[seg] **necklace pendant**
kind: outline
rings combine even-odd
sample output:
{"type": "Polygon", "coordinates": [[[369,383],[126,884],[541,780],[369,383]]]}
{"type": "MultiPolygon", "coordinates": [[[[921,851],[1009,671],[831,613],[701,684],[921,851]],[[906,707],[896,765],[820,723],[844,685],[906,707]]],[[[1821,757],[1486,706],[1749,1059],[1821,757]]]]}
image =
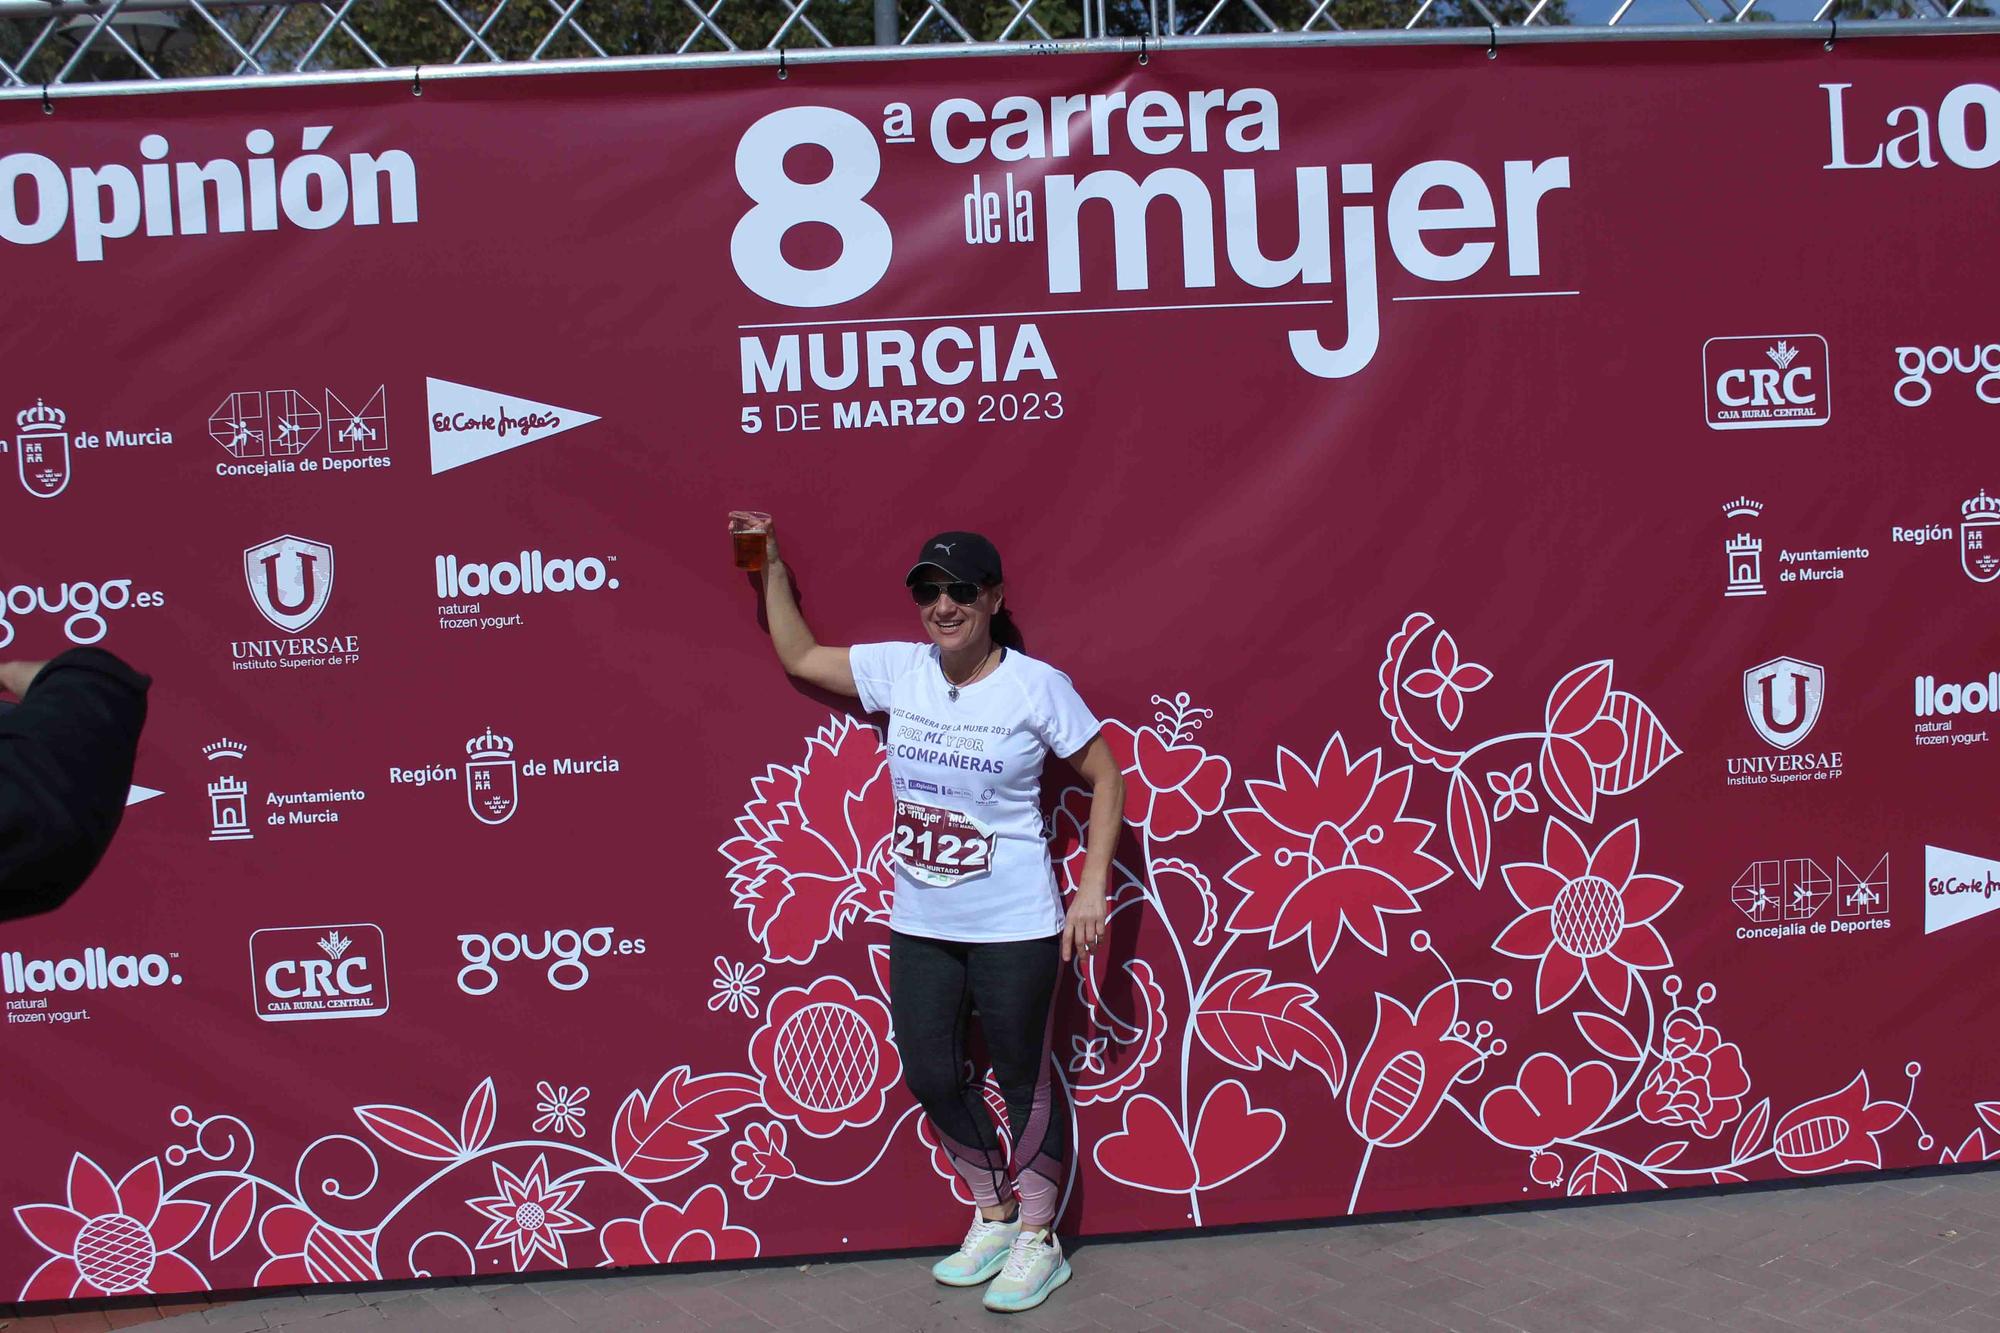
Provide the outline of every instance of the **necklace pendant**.
{"type": "Polygon", "coordinates": [[[948,687],[947,695],[949,701],[956,702],[959,696],[959,688],[955,684],[948,687]]]}

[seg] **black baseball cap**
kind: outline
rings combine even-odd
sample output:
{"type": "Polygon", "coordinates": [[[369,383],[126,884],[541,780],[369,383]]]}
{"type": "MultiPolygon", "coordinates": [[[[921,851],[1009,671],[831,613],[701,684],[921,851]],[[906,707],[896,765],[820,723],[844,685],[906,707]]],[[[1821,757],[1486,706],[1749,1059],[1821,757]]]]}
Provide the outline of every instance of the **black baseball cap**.
{"type": "Polygon", "coordinates": [[[917,561],[906,576],[906,585],[916,583],[920,570],[930,566],[941,569],[953,580],[985,585],[1001,582],[1002,564],[998,551],[988,539],[980,534],[960,531],[949,531],[935,535],[924,543],[917,561]]]}

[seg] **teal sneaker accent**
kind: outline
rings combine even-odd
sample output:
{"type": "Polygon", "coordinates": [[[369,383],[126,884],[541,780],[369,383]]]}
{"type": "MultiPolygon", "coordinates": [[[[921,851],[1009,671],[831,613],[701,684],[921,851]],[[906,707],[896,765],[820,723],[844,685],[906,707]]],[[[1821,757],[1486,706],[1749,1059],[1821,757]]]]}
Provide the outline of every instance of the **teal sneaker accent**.
{"type": "Polygon", "coordinates": [[[989,1282],[1006,1264],[1020,1227],[1018,1212],[1014,1219],[1006,1221],[988,1221],[976,1214],[972,1224],[958,1250],[933,1266],[932,1272],[936,1281],[945,1285],[968,1287],[989,1282]]]}
{"type": "Polygon", "coordinates": [[[1036,1308],[1071,1277],[1071,1269],[1054,1234],[1045,1228],[1031,1232],[1022,1232],[1015,1237],[1004,1267],[988,1286],[982,1301],[985,1308],[999,1312],[1018,1312],[1036,1308]]]}

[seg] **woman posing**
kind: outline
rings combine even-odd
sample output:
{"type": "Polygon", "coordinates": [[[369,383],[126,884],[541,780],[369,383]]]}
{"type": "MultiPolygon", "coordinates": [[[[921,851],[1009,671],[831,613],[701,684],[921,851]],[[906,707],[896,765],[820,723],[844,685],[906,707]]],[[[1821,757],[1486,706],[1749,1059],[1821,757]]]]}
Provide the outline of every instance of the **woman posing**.
{"type": "Polygon", "coordinates": [[[907,578],[927,641],[822,647],[803,621],[774,534],[767,538],[763,594],[773,645],[787,673],[885,714],[895,810],[890,850],[897,871],[890,925],[891,1008],[905,1079],[979,1207],[961,1247],[932,1269],[937,1281],[958,1287],[988,1283],[982,1303],[999,1312],[1034,1308],[1071,1275],[1052,1228],[1072,1146],[1051,1096],[1051,1033],[1054,993],[1062,963],[1102,945],[1107,882],[1123,809],[1123,779],[1096,720],[1063,673],[1023,653],[1004,603],[1000,556],[978,533],[946,532],[926,542],[907,578]],[[1042,830],[1039,783],[1049,753],[1067,760],[1092,786],[1088,852],[1077,893],[1065,913],[1042,830]],[[966,1078],[966,1037],[974,1008],[1008,1109],[1013,1170],[978,1087],[966,1078]]]}

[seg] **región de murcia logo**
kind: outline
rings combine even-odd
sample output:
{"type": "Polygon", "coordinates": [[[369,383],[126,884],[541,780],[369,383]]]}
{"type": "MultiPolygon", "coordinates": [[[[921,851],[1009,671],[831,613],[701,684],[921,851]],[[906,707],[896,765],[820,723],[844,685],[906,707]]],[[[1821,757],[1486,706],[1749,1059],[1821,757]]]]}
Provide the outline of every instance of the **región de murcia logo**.
{"type": "Polygon", "coordinates": [[[34,405],[16,413],[17,430],[11,441],[0,437],[0,453],[14,452],[18,478],[30,497],[52,500],[66,491],[72,482],[76,455],[93,451],[173,444],[172,432],[163,428],[145,429],[69,430],[68,413],[38,397],[34,405]]]}
{"type": "Polygon", "coordinates": [[[1958,538],[1961,571],[1975,583],[1991,583],[2000,578],[2000,498],[1989,495],[1984,488],[1961,505],[1961,521],[1956,531],[1944,523],[1891,527],[1891,539],[1893,543],[1921,546],[1958,538]]]}
{"type": "Polygon", "coordinates": [[[524,800],[523,785],[531,780],[620,774],[622,761],[610,754],[535,758],[516,755],[516,741],[489,726],[464,744],[464,763],[436,763],[413,767],[390,767],[389,784],[419,788],[462,782],[467,809],[478,823],[495,826],[510,822],[520,810],[524,800]]]}

